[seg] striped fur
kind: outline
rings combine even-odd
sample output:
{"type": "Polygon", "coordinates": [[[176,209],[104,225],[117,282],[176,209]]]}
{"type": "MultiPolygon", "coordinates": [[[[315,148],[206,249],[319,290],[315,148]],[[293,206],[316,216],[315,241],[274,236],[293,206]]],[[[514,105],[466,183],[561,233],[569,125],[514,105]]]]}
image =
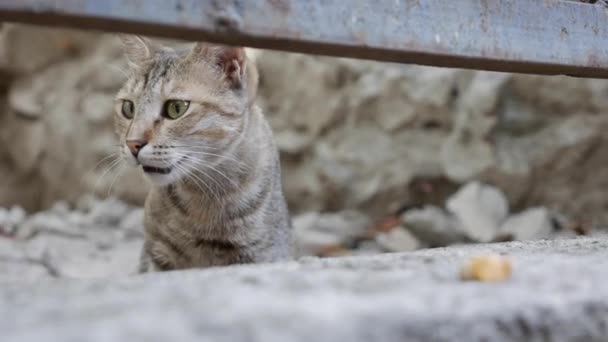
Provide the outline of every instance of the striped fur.
{"type": "Polygon", "coordinates": [[[270,128],[261,111],[254,103],[257,87],[257,72],[253,63],[248,60],[242,48],[233,48],[197,43],[194,48],[182,51],[153,45],[138,37],[122,37],[131,69],[130,76],[118,94],[116,102],[115,127],[122,143],[121,153],[128,162],[143,169],[152,186],[145,205],[145,241],[141,255],[140,272],[146,272],[247,263],[270,262],[292,258],[293,245],[290,220],[282,191],[279,159],[270,128]],[[172,120],[162,115],[165,101],[178,99],[191,102],[187,111],[180,119],[172,120]],[[136,156],[132,155],[125,142],[134,138],[146,142],[136,156]],[[122,103],[125,99],[134,102],[134,118],[128,119],[122,115],[122,103]]]}

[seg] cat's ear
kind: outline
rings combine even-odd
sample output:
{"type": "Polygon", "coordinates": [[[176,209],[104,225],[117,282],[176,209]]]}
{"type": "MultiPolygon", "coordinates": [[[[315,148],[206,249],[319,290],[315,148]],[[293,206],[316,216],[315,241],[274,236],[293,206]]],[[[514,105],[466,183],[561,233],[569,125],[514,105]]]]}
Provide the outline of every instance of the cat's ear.
{"type": "Polygon", "coordinates": [[[136,68],[142,65],[151,60],[153,53],[154,48],[153,44],[148,41],[142,37],[135,35],[131,35],[121,34],[119,36],[121,41],[130,67],[136,68]]]}
{"type": "Polygon", "coordinates": [[[234,87],[242,87],[246,70],[246,56],[244,48],[240,47],[222,47],[219,52],[216,63],[227,79],[234,87]]]}
{"type": "Polygon", "coordinates": [[[241,88],[244,86],[245,76],[247,72],[247,59],[245,49],[241,47],[222,46],[218,45],[212,45],[205,43],[197,43],[193,48],[190,54],[189,58],[207,61],[214,64],[233,88],[241,88]]]}

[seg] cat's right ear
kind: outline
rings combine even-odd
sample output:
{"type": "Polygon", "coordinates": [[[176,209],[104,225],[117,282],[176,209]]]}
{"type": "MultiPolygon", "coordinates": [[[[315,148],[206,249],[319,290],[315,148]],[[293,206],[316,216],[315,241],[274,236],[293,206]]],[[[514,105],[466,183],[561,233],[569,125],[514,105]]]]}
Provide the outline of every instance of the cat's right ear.
{"type": "Polygon", "coordinates": [[[142,37],[135,35],[127,35],[123,34],[119,36],[121,41],[123,45],[124,51],[128,61],[129,66],[132,68],[137,68],[149,61],[153,55],[153,48],[152,44],[142,37]]]}

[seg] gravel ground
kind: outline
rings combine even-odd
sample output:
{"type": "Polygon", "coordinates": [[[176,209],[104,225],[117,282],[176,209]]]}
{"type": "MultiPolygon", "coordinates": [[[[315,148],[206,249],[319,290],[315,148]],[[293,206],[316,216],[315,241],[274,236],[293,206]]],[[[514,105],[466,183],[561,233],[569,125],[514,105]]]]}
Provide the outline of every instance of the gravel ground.
{"type": "MultiPolygon", "coordinates": [[[[544,207],[530,208],[520,212],[510,212],[506,198],[499,189],[472,181],[447,199],[445,208],[430,206],[410,209],[401,215],[375,222],[359,211],[347,210],[331,213],[310,212],[296,215],[293,219],[298,257],[307,256],[333,257],[355,255],[373,255],[390,252],[407,252],[425,248],[472,243],[566,237],[592,233],[584,226],[560,218],[544,207]]],[[[35,282],[45,278],[103,278],[128,275],[135,272],[143,239],[143,208],[128,205],[116,199],[100,200],[87,196],[74,208],[61,201],[48,210],[29,215],[19,207],[0,209],[0,273],[0,283],[35,282]]]]}

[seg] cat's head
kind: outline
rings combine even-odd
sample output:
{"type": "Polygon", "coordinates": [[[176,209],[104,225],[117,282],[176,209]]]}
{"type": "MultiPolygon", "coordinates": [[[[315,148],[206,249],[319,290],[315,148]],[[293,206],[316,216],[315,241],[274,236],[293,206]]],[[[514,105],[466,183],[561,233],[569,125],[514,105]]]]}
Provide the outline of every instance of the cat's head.
{"type": "Polygon", "coordinates": [[[115,128],[120,140],[121,153],[131,165],[141,165],[146,177],[157,185],[167,185],[190,175],[192,171],[208,165],[221,156],[242,133],[256,94],[258,77],[254,64],[248,59],[244,48],[213,45],[205,43],[197,43],[190,49],[180,50],[158,45],[136,36],[121,36],[129,64],[129,77],[116,97],[115,112],[115,128]]]}

